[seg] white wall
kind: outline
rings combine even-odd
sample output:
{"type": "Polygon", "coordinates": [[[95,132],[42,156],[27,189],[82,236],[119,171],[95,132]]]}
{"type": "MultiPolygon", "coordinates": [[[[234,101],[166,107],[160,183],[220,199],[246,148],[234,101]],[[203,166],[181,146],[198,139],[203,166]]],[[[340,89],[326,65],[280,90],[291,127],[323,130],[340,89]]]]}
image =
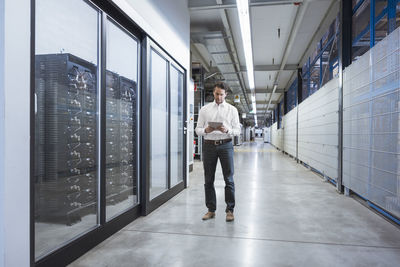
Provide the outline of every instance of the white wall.
{"type": "Polygon", "coordinates": [[[0,1],[0,266],[4,266],[4,224],[3,220],[4,216],[4,143],[5,145],[4,138],[4,103],[4,43],[4,1],[0,1]]]}
{"type": "Polygon", "coordinates": [[[112,0],[123,9],[135,22],[140,27],[171,55],[176,60],[187,70],[188,76],[190,71],[190,18],[187,0],[149,0],[145,1],[141,0],[112,0]]]}
{"type": "Polygon", "coordinates": [[[29,253],[29,245],[30,199],[29,152],[30,144],[29,140],[30,118],[30,33],[30,0],[3,0],[0,9],[2,30],[0,30],[1,41],[0,48],[0,83],[0,110],[0,198],[0,227],[2,232],[0,240],[0,266],[29,266],[30,262],[29,253]]]}
{"type": "MultiPolygon", "coordinates": [[[[187,121],[188,119],[187,128],[188,143],[187,150],[188,164],[193,164],[194,160],[193,154],[194,152],[194,147],[193,143],[194,139],[194,83],[190,78],[188,86],[187,101],[188,110],[187,115],[187,121]],[[192,107],[192,113],[190,110],[191,105],[192,107]]],[[[189,179],[189,176],[186,177],[189,179]]],[[[189,185],[189,180],[188,183],[189,185]]]]}

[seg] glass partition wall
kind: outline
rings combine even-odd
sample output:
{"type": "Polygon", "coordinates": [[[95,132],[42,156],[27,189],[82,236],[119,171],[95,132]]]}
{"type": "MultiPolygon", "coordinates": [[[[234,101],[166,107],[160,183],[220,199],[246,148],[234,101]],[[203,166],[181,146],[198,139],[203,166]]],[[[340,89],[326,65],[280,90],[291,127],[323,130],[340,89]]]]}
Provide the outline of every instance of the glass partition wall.
{"type": "Polygon", "coordinates": [[[185,71],[163,50],[148,39],[144,33],[129,21],[122,18],[119,10],[109,10],[119,20],[114,20],[103,10],[111,8],[102,1],[72,0],[34,0],[34,22],[32,59],[32,126],[32,156],[31,188],[32,214],[31,218],[32,264],[40,266],[64,266],[142,214],[146,214],[159,206],[184,188],[186,170],[185,89],[185,71]],[[140,75],[145,82],[141,89],[140,75]]]}
{"type": "Polygon", "coordinates": [[[91,231],[120,214],[139,204],[138,191],[138,116],[139,102],[138,79],[140,46],[137,38],[111,19],[89,1],[77,0],[35,0],[35,72],[34,95],[35,100],[34,115],[34,169],[33,173],[34,193],[34,259],[39,259],[64,246],[91,231]],[[104,183],[104,195],[99,194],[104,183]],[[103,201],[105,208],[100,207],[103,201]]]}
{"type": "Polygon", "coordinates": [[[99,22],[102,14],[94,7],[81,0],[36,0],[35,75],[35,132],[34,158],[35,208],[34,214],[35,226],[35,258],[39,258],[99,225],[98,212],[99,159],[99,50],[99,22]]]}

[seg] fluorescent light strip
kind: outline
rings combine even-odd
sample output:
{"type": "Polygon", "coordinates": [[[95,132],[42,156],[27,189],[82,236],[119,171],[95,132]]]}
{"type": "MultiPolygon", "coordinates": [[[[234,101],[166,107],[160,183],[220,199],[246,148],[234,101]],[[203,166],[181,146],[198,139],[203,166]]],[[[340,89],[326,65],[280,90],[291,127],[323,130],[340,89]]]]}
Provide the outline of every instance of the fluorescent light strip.
{"type": "MultiPolygon", "coordinates": [[[[256,103],[254,101],[252,104],[253,110],[257,109],[256,108],[256,103]]],[[[254,112],[253,111],[253,113],[254,113],[254,112]]]]}
{"type": "MultiPolygon", "coordinates": [[[[254,77],[254,71],[253,62],[252,47],[251,30],[250,26],[249,5],[248,0],[236,0],[240,26],[242,39],[244,50],[246,65],[247,74],[249,83],[250,90],[252,94],[252,104],[253,108],[252,113],[257,114],[255,102],[255,96],[254,92],[255,88],[254,77]]],[[[257,119],[256,124],[257,126],[257,119]]]]}
{"type": "Polygon", "coordinates": [[[256,128],[258,126],[257,123],[257,117],[256,112],[257,114],[256,107],[256,102],[255,101],[252,103],[254,116],[255,124],[256,128]]]}
{"type": "Polygon", "coordinates": [[[243,44],[245,56],[246,66],[248,77],[250,90],[254,90],[255,87],[254,82],[254,70],[253,63],[252,46],[251,31],[250,26],[249,5],[248,0],[237,0],[237,6],[240,26],[243,44]]]}

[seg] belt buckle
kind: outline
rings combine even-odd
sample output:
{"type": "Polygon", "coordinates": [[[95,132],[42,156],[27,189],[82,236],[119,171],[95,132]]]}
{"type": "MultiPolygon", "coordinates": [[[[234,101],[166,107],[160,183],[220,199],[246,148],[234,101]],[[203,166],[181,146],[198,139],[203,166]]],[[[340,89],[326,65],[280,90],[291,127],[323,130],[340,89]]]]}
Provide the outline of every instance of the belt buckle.
{"type": "Polygon", "coordinates": [[[214,143],[214,145],[218,145],[222,144],[221,140],[215,140],[214,143]]]}

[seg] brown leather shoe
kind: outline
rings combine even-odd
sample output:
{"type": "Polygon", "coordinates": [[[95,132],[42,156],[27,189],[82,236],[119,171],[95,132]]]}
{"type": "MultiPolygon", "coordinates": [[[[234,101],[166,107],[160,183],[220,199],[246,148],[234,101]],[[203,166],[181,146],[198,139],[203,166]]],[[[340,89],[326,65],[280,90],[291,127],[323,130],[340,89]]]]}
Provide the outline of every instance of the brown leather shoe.
{"type": "Polygon", "coordinates": [[[229,211],[226,213],[226,221],[229,222],[233,221],[234,219],[234,217],[233,212],[229,211]]]}
{"type": "Polygon", "coordinates": [[[215,212],[207,212],[202,218],[202,220],[207,220],[211,219],[215,217],[215,212]]]}

